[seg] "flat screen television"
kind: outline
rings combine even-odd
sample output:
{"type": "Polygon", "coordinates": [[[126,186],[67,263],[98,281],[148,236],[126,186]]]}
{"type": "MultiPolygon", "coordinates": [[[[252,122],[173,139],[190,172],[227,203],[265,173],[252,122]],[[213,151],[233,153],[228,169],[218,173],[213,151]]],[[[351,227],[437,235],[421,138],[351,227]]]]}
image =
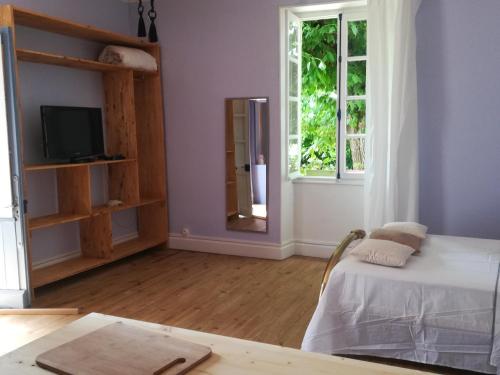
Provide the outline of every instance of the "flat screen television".
{"type": "Polygon", "coordinates": [[[100,108],[73,107],[53,106],[40,106],[43,132],[45,158],[52,159],[78,161],[83,159],[97,157],[105,154],[104,147],[102,119],[102,113],[100,108]]]}

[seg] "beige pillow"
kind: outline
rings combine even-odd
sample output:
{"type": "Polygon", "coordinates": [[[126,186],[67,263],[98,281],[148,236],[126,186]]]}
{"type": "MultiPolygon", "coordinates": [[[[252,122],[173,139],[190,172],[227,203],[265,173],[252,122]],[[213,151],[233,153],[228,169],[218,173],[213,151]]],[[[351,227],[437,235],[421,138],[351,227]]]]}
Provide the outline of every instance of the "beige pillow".
{"type": "Polygon", "coordinates": [[[366,262],[385,266],[396,267],[403,267],[414,251],[414,249],[410,247],[393,241],[373,239],[367,239],[362,242],[350,253],[360,260],[366,262]]]}
{"type": "Polygon", "coordinates": [[[382,229],[389,229],[398,231],[408,233],[421,238],[425,239],[428,228],[424,225],[418,223],[412,222],[392,222],[384,225],[382,229]]]}
{"type": "Polygon", "coordinates": [[[394,230],[390,229],[386,229],[380,228],[372,231],[369,237],[371,239],[375,239],[393,241],[410,247],[414,249],[416,254],[420,253],[420,249],[423,239],[412,234],[394,230]]]}

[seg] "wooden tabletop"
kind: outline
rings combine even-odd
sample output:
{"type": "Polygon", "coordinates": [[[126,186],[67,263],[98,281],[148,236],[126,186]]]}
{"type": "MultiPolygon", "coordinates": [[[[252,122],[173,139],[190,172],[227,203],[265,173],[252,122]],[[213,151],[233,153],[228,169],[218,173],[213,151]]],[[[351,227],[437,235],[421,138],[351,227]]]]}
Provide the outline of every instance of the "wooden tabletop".
{"type": "Polygon", "coordinates": [[[92,313],[56,331],[10,353],[0,358],[0,373],[5,375],[32,374],[47,374],[50,373],[36,366],[35,359],[41,353],[98,329],[116,322],[121,322],[143,328],[166,332],[173,337],[212,347],[213,355],[205,362],[193,370],[190,374],[216,374],[220,375],[257,374],[315,374],[358,375],[362,374],[381,375],[392,375],[427,374],[426,372],[401,368],[368,362],[320,354],[303,352],[299,350],[227,337],[139,321],[92,313]]]}

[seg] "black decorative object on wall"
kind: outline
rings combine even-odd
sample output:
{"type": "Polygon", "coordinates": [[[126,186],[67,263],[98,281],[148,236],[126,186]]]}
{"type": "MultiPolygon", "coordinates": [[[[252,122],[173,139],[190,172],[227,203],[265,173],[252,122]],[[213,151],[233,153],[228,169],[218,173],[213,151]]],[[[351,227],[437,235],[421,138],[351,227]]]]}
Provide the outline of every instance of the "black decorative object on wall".
{"type": "Polygon", "coordinates": [[[156,28],[155,23],[155,19],[157,18],[157,14],[154,5],[154,0],[151,0],[151,7],[148,13],[148,16],[151,22],[150,21],[149,36],[149,41],[152,42],[156,42],[158,41],[158,37],[156,28]]]}
{"type": "Polygon", "coordinates": [[[138,7],[139,20],[138,25],[138,37],[146,37],[146,30],[145,23],[143,17],[144,8],[142,0],[139,0],[138,7]]]}

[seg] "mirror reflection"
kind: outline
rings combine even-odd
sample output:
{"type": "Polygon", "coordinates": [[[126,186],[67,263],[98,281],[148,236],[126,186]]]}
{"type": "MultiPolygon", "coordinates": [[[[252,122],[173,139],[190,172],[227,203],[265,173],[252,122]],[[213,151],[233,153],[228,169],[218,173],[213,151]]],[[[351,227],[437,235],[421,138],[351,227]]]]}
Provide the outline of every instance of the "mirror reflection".
{"type": "Polygon", "coordinates": [[[232,230],[262,232],[267,232],[268,226],[268,172],[269,150],[269,98],[239,98],[239,99],[226,99],[226,203],[227,229],[232,230]]]}

